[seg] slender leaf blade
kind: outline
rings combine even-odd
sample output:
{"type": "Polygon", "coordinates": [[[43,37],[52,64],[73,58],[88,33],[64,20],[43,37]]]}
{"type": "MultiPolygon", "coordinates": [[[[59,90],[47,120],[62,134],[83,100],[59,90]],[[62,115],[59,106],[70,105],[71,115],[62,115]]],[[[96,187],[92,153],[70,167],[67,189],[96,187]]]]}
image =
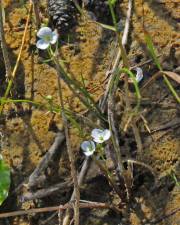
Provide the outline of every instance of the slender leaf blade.
{"type": "Polygon", "coordinates": [[[10,185],[10,170],[9,168],[1,158],[0,161],[0,206],[3,203],[6,198],[7,198],[10,185]]]}
{"type": "Polygon", "coordinates": [[[146,31],[144,34],[145,35],[145,39],[147,46],[152,58],[153,58],[154,61],[156,65],[161,72],[162,68],[159,61],[156,53],[155,50],[151,37],[146,31]]]}

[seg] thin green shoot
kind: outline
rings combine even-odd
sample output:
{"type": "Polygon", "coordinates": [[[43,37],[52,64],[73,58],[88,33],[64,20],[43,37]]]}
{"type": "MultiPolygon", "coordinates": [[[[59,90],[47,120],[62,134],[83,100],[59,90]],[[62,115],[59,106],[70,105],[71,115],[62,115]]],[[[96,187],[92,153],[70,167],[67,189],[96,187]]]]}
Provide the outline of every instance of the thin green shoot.
{"type": "Polygon", "coordinates": [[[78,131],[79,135],[81,138],[85,138],[86,135],[85,134],[81,126],[77,120],[76,122],[76,119],[74,117],[72,112],[68,110],[65,109],[65,113],[67,117],[67,119],[71,122],[72,126],[74,126],[78,131]]]}
{"type": "Polygon", "coordinates": [[[116,32],[116,31],[115,27],[105,24],[101,23],[95,21],[95,23],[103,28],[106,28],[104,29],[110,30],[116,32]]]}
{"type": "Polygon", "coordinates": [[[132,79],[135,90],[135,94],[137,99],[136,111],[138,111],[140,105],[141,97],[140,90],[134,74],[127,68],[123,68],[121,69],[116,69],[115,73],[114,71],[114,76],[111,82],[110,87],[110,94],[112,94],[113,90],[116,89],[116,88],[118,84],[120,75],[118,74],[125,73],[132,79]]]}
{"type": "Polygon", "coordinates": [[[163,70],[160,64],[159,60],[155,51],[155,50],[152,40],[151,36],[145,31],[144,33],[145,37],[145,40],[149,51],[151,56],[155,63],[158,69],[161,71],[163,70]]]}
{"type": "Polygon", "coordinates": [[[93,110],[96,114],[101,120],[105,121],[105,119],[101,112],[99,108],[90,94],[78,81],[72,78],[70,74],[66,72],[66,68],[63,61],[59,61],[59,57],[54,53],[51,47],[50,48],[49,46],[48,51],[50,58],[53,57],[54,62],[56,66],[56,69],[60,78],[64,80],[64,81],[68,86],[72,92],[76,94],[83,104],[89,109],[93,110]]]}
{"type": "Polygon", "coordinates": [[[108,2],[112,18],[116,34],[117,34],[118,41],[119,47],[121,51],[122,58],[124,66],[127,68],[129,68],[129,63],[126,51],[123,45],[122,44],[122,37],[121,33],[118,28],[118,25],[115,12],[114,9],[113,1],[112,0],[108,0],[108,2]]]}
{"type": "MultiPolygon", "coordinates": [[[[24,103],[32,105],[37,107],[38,108],[44,109],[48,111],[48,112],[55,113],[59,114],[61,112],[61,108],[57,105],[53,103],[53,98],[52,100],[48,100],[45,95],[43,98],[48,102],[46,103],[42,103],[26,99],[6,99],[0,98],[0,103],[4,104],[8,104],[12,103],[15,104],[20,103],[24,103]]],[[[72,124],[79,132],[79,135],[82,137],[84,137],[84,133],[81,127],[73,114],[74,114],[71,110],[67,109],[65,109],[65,113],[68,119],[72,124]]]]}
{"type": "Polygon", "coordinates": [[[155,50],[152,40],[152,39],[148,32],[144,30],[145,40],[149,51],[151,56],[155,63],[158,69],[162,72],[163,76],[163,78],[167,86],[176,100],[177,100],[178,103],[180,103],[180,98],[178,94],[167,77],[163,72],[163,70],[162,66],[161,66],[156,53],[155,50]]]}
{"type": "Polygon", "coordinates": [[[171,170],[170,175],[174,182],[175,182],[176,186],[180,187],[180,182],[179,182],[175,173],[174,170],[171,170]]]}
{"type": "Polygon", "coordinates": [[[138,110],[140,105],[141,97],[140,91],[138,86],[138,82],[136,80],[135,76],[130,70],[126,68],[122,68],[121,70],[120,68],[120,72],[124,72],[124,73],[128,74],[128,76],[132,79],[135,90],[135,94],[137,99],[137,103],[136,108],[138,110]]]}
{"type": "Polygon", "coordinates": [[[116,6],[115,5],[117,1],[118,0],[111,0],[111,1],[112,6],[116,6]]]}

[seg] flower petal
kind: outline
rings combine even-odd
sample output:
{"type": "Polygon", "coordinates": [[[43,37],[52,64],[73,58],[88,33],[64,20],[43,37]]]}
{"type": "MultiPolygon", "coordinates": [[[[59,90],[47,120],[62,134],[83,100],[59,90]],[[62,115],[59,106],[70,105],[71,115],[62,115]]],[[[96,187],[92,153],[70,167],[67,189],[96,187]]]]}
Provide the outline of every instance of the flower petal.
{"type": "Polygon", "coordinates": [[[106,129],[105,129],[103,133],[103,137],[104,141],[108,140],[111,136],[111,134],[110,130],[106,129]]]}
{"type": "Polygon", "coordinates": [[[93,151],[83,151],[83,152],[86,156],[90,156],[95,152],[93,151]]]}
{"type": "Polygon", "coordinates": [[[89,156],[93,154],[95,150],[95,143],[92,141],[84,141],[81,145],[81,147],[83,151],[86,156],[89,156]]]}
{"type": "Polygon", "coordinates": [[[103,140],[102,136],[98,137],[100,138],[94,138],[93,141],[97,143],[103,143],[104,142],[104,138],[103,140]]]}
{"type": "Polygon", "coordinates": [[[55,44],[57,42],[58,38],[58,34],[56,30],[52,32],[52,35],[50,43],[53,44],[55,44]]]}
{"type": "Polygon", "coordinates": [[[45,40],[41,39],[37,41],[36,46],[38,48],[42,50],[44,50],[48,48],[49,47],[49,43],[44,41],[45,40]]]}
{"type": "Polygon", "coordinates": [[[95,128],[95,129],[92,130],[91,135],[94,139],[101,137],[103,134],[103,130],[95,128]]]}
{"type": "Polygon", "coordinates": [[[43,27],[41,28],[40,28],[37,34],[38,37],[43,39],[45,36],[51,36],[52,35],[52,31],[51,28],[47,27],[43,27]]]}
{"type": "Polygon", "coordinates": [[[141,68],[139,67],[135,68],[134,71],[135,69],[137,73],[136,74],[136,81],[139,82],[143,79],[143,72],[141,68]]]}
{"type": "Polygon", "coordinates": [[[105,130],[97,129],[93,129],[91,133],[92,138],[93,136],[93,141],[97,143],[102,143],[110,138],[111,134],[110,130],[106,129],[105,130]]]}

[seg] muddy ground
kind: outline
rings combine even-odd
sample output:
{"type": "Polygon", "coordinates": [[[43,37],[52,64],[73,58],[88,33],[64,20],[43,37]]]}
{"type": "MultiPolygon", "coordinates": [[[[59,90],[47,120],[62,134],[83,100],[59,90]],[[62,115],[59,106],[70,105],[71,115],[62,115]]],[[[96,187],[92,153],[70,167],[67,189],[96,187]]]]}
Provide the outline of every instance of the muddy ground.
{"type": "MultiPolygon", "coordinates": [[[[143,66],[144,78],[140,85],[142,97],[141,109],[148,126],[152,133],[148,133],[143,121],[139,120],[138,125],[141,135],[143,146],[143,156],[141,161],[152,167],[156,175],[157,183],[149,170],[141,166],[135,166],[136,175],[134,179],[133,190],[133,197],[128,215],[118,215],[114,212],[109,210],[81,210],[81,225],[97,224],[102,225],[116,225],[121,224],[126,225],[155,224],[150,222],[156,221],[160,225],[180,225],[180,211],[162,221],[158,219],[178,208],[180,204],[179,188],[172,176],[172,172],[178,179],[179,175],[180,127],[180,115],[179,106],[161,78],[150,83],[143,89],[144,84],[158,71],[152,62],[143,66]],[[162,129],[157,130],[171,121],[175,121],[162,129]]],[[[11,168],[12,183],[9,197],[0,208],[1,212],[38,207],[44,207],[62,204],[69,201],[72,192],[72,188],[61,192],[57,192],[47,197],[30,201],[21,202],[20,197],[28,191],[25,185],[21,186],[18,191],[13,192],[21,183],[26,184],[28,178],[38,164],[40,160],[52,144],[57,133],[62,127],[60,116],[56,114],[55,116],[47,110],[25,104],[7,104],[4,109],[4,115],[1,119],[0,130],[2,135],[1,146],[1,153],[11,168]],[[51,122],[53,117],[53,127],[51,122]]],[[[178,1],[144,1],[144,11],[142,7],[142,0],[135,0],[133,7],[132,21],[129,34],[128,53],[131,67],[150,59],[145,45],[142,25],[143,21],[146,28],[152,37],[159,54],[162,65],[165,70],[178,72],[180,64],[179,19],[178,1]]],[[[110,66],[114,51],[115,36],[112,31],[105,30],[96,24],[81,20],[79,25],[70,32],[71,39],[69,44],[66,37],[59,51],[64,59],[70,73],[79,81],[83,75],[86,87],[96,101],[103,94],[105,86],[103,81],[110,66]]],[[[29,25],[19,67],[17,72],[12,95],[14,99],[29,99],[38,102],[47,103],[45,96],[52,95],[54,103],[58,103],[58,92],[56,70],[49,64],[43,63],[44,57],[36,49],[36,30],[33,16],[29,25]]],[[[28,10],[28,2],[12,0],[4,0],[4,5],[6,14],[5,35],[12,67],[15,63],[21,43],[28,10]]],[[[82,199],[105,202],[110,201],[113,192],[107,181],[100,172],[95,173],[90,168],[81,192],[82,199]]],[[[37,187],[44,188],[55,184],[59,181],[65,181],[71,176],[65,142],[60,148],[56,158],[50,164],[45,173],[46,181],[37,187]]],[[[0,220],[0,224],[23,225],[34,224],[42,224],[52,213],[39,214],[0,220]]],[[[71,142],[77,161],[77,169],[82,165],[83,155],[79,148],[84,136],[72,126],[70,130],[71,142]]],[[[64,103],[77,113],[83,113],[85,108],[63,83],[64,103]]],[[[125,155],[128,150],[132,155],[136,155],[137,146],[130,128],[127,133],[120,136],[120,142],[125,155]]],[[[1,97],[5,90],[6,84],[4,76],[4,66],[1,53],[0,63],[1,97]]],[[[45,1],[41,1],[42,20],[46,23],[47,15],[45,1]]],[[[120,3],[121,15],[126,16],[127,0],[120,3]]],[[[121,112],[120,97],[117,96],[117,118],[121,118],[121,112]]],[[[49,224],[58,224],[57,215],[46,223],[49,224]]],[[[171,81],[176,90],[180,92],[179,86],[175,81],[171,81]]],[[[123,122],[119,120],[117,125],[121,128],[123,122]]],[[[82,132],[88,132],[87,128],[82,132]]]]}

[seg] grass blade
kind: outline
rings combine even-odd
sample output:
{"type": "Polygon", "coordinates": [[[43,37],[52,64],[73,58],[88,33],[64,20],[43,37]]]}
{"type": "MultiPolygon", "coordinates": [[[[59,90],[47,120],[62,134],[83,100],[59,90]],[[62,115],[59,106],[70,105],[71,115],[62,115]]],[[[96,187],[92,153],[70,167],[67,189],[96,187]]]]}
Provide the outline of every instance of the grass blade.
{"type": "Polygon", "coordinates": [[[147,31],[144,32],[145,38],[145,39],[147,46],[152,58],[153,58],[154,61],[157,67],[161,72],[162,68],[159,61],[156,53],[155,50],[151,37],[148,33],[147,31]]]}

